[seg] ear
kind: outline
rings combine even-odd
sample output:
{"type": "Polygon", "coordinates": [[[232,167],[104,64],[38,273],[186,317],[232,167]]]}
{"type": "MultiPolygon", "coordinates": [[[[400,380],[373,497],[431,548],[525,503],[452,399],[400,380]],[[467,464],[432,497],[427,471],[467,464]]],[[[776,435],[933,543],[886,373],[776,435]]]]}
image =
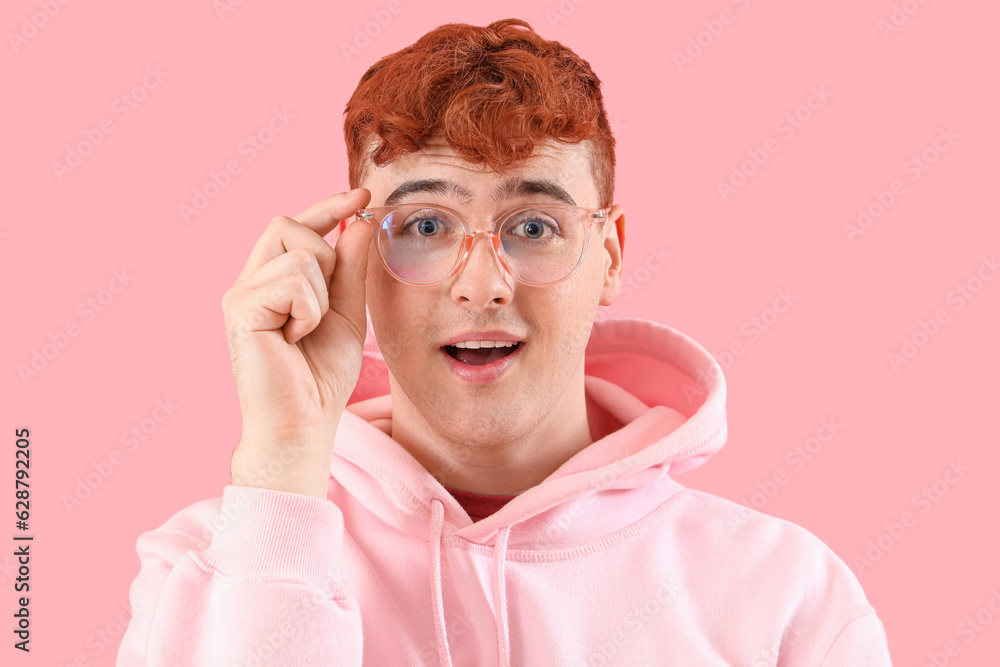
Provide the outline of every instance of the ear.
{"type": "Polygon", "coordinates": [[[623,283],[623,259],[625,239],[625,216],[623,207],[619,205],[614,205],[609,213],[603,232],[602,255],[604,262],[604,268],[602,274],[603,284],[599,301],[599,305],[612,305],[615,301],[623,283]]]}

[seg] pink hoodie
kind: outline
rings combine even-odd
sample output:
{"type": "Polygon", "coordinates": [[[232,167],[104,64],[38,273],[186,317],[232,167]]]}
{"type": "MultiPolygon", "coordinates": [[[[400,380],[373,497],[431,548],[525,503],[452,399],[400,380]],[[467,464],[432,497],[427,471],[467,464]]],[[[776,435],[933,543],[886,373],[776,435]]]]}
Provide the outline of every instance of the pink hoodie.
{"type": "Polygon", "coordinates": [[[538,485],[517,496],[494,514],[475,523],[432,475],[374,424],[392,414],[386,369],[369,326],[361,378],[339,425],[327,501],[295,493],[227,485],[221,497],[196,502],[137,539],[141,569],[130,589],[133,616],[118,653],[117,667],[259,665],[496,665],[505,666],[714,665],[817,667],[891,665],[883,625],[850,568],[807,529],[716,496],[679,485],[671,475],[698,466],[722,447],[726,439],[725,386],[720,366],[701,346],[672,328],[642,319],[596,321],[586,352],[586,389],[592,442],[538,485]]]}

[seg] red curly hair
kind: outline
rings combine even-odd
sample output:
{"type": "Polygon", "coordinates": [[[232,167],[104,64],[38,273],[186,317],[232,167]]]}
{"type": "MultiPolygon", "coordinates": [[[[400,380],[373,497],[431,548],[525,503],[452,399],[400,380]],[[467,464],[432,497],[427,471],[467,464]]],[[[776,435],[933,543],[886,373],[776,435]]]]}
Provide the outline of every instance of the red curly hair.
{"type": "Polygon", "coordinates": [[[363,76],[345,108],[344,129],[348,155],[350,188],[360,187],[372,162],[380,167],[423,147],[429,138],[441,133],[456,153],[469,162],[486,164],[497,173],[504,173],[514,162],[531,156],[537,144],[552,139],[570,144],[588,140],[591,171],[602,207],[612,206],[615,168],[615,140],[606,116],[599,80],[587,62],[559,42],[542,39],[525,20],[510,18],[482,27],[459,23],[444,24],[425,34],[412,45],[378,60],[363,76]]]}

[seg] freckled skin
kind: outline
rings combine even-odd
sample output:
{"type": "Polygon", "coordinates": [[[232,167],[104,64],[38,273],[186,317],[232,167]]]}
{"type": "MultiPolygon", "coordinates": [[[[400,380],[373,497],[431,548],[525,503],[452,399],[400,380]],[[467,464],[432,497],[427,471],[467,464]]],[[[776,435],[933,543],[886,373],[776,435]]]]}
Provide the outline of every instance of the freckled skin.
{"type": "MultiPolygon", "coordinates": [[[[409,286],[390,276],[372,244],[369,253],[366,298],[376,338],[389,369],[393,409],[390,435],[444,485],[476,493],[517,494],[537,484],[592,441],[588,426],[583,379],[583,355],[598,305],[612,305],[622,285],[621,253],[614,222],[624,209],[615,204],[602,228],[593,227],[584,262],[572,276],[552,286],[526,286],[507,274],[482,240],[476,242],[464,267],[446,281],[429,286],[409,286]],[[472,385],[454,376],[441,356],[440,345],[452,336],[467,330],[504,329],[526,340],[518,360],[499,380],[483,385],[472,385]]],[[[506,200],[494,207],[489,195],[509,175],[548,177],[559,183],[581,207],[597,208],[599,203],[584,144],[548,143],[514,169],[502,175],[458,158],[444,140],[436,137],[422,152],[410,154],[380,169],[371,164],[363,186],[372,192],[370,206],[382,206],[394,188],[408,178],[450,178],[475,193],[469,207],[443,195],[419,193],[410,201],[447,206],[465,215],[475,229],[490,229],[495,217],[515,206],[549,199],[537,197],[506,200]]]]}

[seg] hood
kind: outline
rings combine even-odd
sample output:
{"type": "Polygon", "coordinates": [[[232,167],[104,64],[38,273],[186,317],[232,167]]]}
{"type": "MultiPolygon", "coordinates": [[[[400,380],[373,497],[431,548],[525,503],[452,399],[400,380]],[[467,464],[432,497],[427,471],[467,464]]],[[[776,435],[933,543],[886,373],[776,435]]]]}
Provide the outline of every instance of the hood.
{"type": "Polygon", "coordinates": [[[721,367],[707,351],[684,334],[668,326],[643,319],[595,320],[585,353],[585,388],[592,441],[541,482],[517,496],[495,513],[474,523],[441,483],[381,429],[390,424],[392,407],[387,368],[378,347],[369,317],[361,375],[337,430],[332,474],[371,511],[402,530],[429,535],[433,603],[440,664],[450,665],[441,589],[441,550],[448,540],[462,539],[492,548],[496,563],[492,583],[500,666],[510,662],[504,573],[507,549],[565,549],[589,543],[638,521],[682,488],[669,476],[697,467],[722,447],[726,439],[725,382],[721,367]],[[599,511],[580,509],[596,502],[599,511]]]}

